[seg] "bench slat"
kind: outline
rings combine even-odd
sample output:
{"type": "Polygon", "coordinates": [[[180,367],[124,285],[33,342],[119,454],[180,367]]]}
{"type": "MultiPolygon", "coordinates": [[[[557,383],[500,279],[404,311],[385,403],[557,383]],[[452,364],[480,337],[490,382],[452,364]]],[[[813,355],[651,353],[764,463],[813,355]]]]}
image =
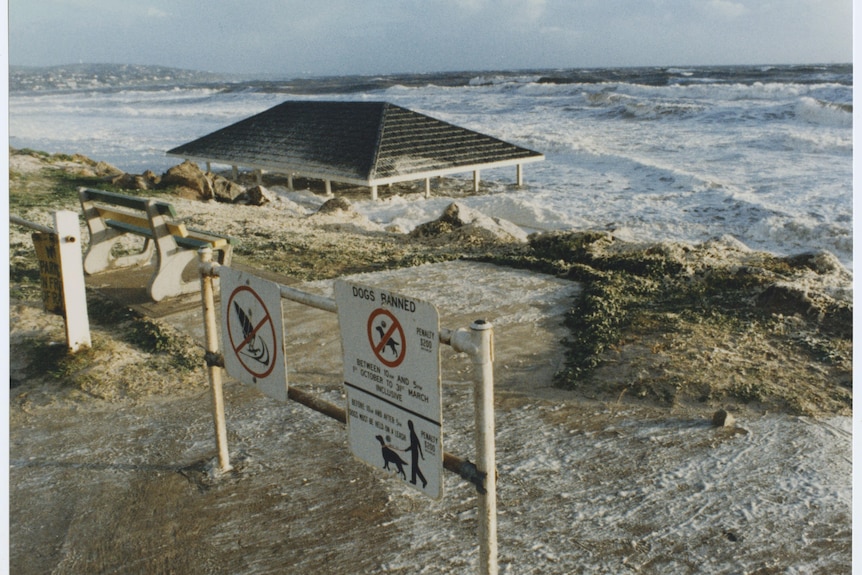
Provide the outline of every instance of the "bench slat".
{"type": "MultiPolygon", "coordinates": [[[[227,238],[213,237],[209,238],[189,236],[182,236],[171,234],[178,246],[186,248],[197,249],[208,246],[215,248],[221,248],[226,246],[230,243],[227,238]]],[[[110,219],[106,219],[105,222],[108,227],[147,238],[153,238],[153,234],[149,228],[123,221],[110,219]]]]}
{"type": "MultiPolygon", "coordinates": [[[[101,190],[91,189],[87,189],[83,192],[89,200],[102,202],[133,209],[145,211],[148,203],[151,199],[125,195],[101,190]]],[[[166,202],[155,201],[154,204],[158,212],[162,215],[168,215],[175,218],[177,215],[173,206],[166,202]]]]}
{"type": "Polygon", "coordinates": [[[181,237],[174,237],[175,240],[178,246],[197,250],[204,247],[221,247],[219,246],[215,246],[210,242],[187,237],[179,238],[181,237]]]}
{"type": "Polygon", "coordinates": [[[106,219],[105,223],[108,227],[122,231],[149,238],[152,238],[153,234],[149,228],[133,224],[128,222],[110,219],[106,219]]]}
{"type": "MultiPolygon", "coordinates": [[[[96,207],[97,210],[102,218],[107,221],[109,220],[127,223],[131,225],[149,229],[149,219],[146,217],[100,207],[96,207]]],[[[185,237],[188,235],[188,231],[183,223],[166,222],[166,226],[171,234],[176,236],[185,237]]]]}
{"type": "Polygon", "coordinates": [[[186,233],[183,237],[188,237],[200,239],[212,242],[222,241],[226,244],[237,244],[236,240],[228,235],[220,234],[194,228],[186,228],[186,233]]]}

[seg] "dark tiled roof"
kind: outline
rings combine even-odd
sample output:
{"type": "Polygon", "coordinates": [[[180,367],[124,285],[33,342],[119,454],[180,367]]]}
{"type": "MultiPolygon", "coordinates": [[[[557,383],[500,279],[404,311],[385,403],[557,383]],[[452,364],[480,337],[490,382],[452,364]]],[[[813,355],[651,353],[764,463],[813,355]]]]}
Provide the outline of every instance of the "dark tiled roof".
{"type": "Polygon", "coordinates": [[[289,101],[171,150],[167,154],[200,160],[265,169],[370,185],[382,181],[394,181],[459,169],[466,171],[496,164],[504,165],[544,159],[541,154],[386,102],[313,102],[289,101]]]}

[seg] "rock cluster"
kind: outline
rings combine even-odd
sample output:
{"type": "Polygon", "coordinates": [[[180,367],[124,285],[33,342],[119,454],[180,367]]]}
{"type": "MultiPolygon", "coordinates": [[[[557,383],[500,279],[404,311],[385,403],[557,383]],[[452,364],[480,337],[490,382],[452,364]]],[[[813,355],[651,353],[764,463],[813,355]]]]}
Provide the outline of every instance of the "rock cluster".
{"type": "Polygon", "coordinates": [[[115,168],[101,170],[102,177],[108,177],[113,184],[129,189],[148,190],[170,187],[176,188],[180,196],[188,199],[205,200],[214,199],[221,202],[254,205],[262,205],[274,200],[274,195],[264,187],[259,185],[248,188],[225,177],[201,170],[195,162],[186,161],[169,169],[163,175],[158,176],[149,170],[139,175],[125,173],[115,168]]]}

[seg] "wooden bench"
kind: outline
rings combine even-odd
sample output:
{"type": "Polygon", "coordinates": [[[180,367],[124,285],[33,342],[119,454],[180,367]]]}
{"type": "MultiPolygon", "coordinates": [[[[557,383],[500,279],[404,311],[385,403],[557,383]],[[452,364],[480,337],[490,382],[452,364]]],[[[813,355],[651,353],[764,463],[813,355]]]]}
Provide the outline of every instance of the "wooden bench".
{"type": "Polygon", "coordinates": [[[147,287],[148,294],[154,301],[200,290],[199,278],[189,281],[183,279],[183,271],[189,263],[196,259],[198,249],[210,246],[214,252],[214,260],[229,266],[232,253],[231,237],[191,228],[176,220],[177,215],[173,206],[167,202],[93,189],[79,188],[79,198],[90,234],[90,244],[84,259],[84,271],[89,275],[110,269],[146,265],[152,261],[155,268],[147,287]],[[143,249],[137,253],[119,256],[112,253],[118,240],[129,234],[145,238],[143,249]]]}

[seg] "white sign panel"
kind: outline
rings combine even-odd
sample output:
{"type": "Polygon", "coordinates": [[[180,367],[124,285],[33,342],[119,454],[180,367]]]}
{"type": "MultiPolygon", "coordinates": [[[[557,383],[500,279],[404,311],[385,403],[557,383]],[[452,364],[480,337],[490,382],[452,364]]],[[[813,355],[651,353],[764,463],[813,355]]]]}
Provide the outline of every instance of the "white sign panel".
{"type": "Polygon", "coordinates": [[[287,401],[287,382],[280,288],[277,284],[228,267],[221,267],[219,271],[221,290],[222,337],[225,365],[228,374],[244,383],[254,386],[267,395],[281,401],[287,401]]]}
{"type": "Polygon", "coordinates": [[[439,314],[432,304],[392,293],[387,290],[338,280],[334,285],[344,354],[344,379],[347,396],[349,444],[354,455],[371,465],[392,473],[416,489],[434,498],[442,497],[443,481],[442,412],[439,343],[439,314]]]}

